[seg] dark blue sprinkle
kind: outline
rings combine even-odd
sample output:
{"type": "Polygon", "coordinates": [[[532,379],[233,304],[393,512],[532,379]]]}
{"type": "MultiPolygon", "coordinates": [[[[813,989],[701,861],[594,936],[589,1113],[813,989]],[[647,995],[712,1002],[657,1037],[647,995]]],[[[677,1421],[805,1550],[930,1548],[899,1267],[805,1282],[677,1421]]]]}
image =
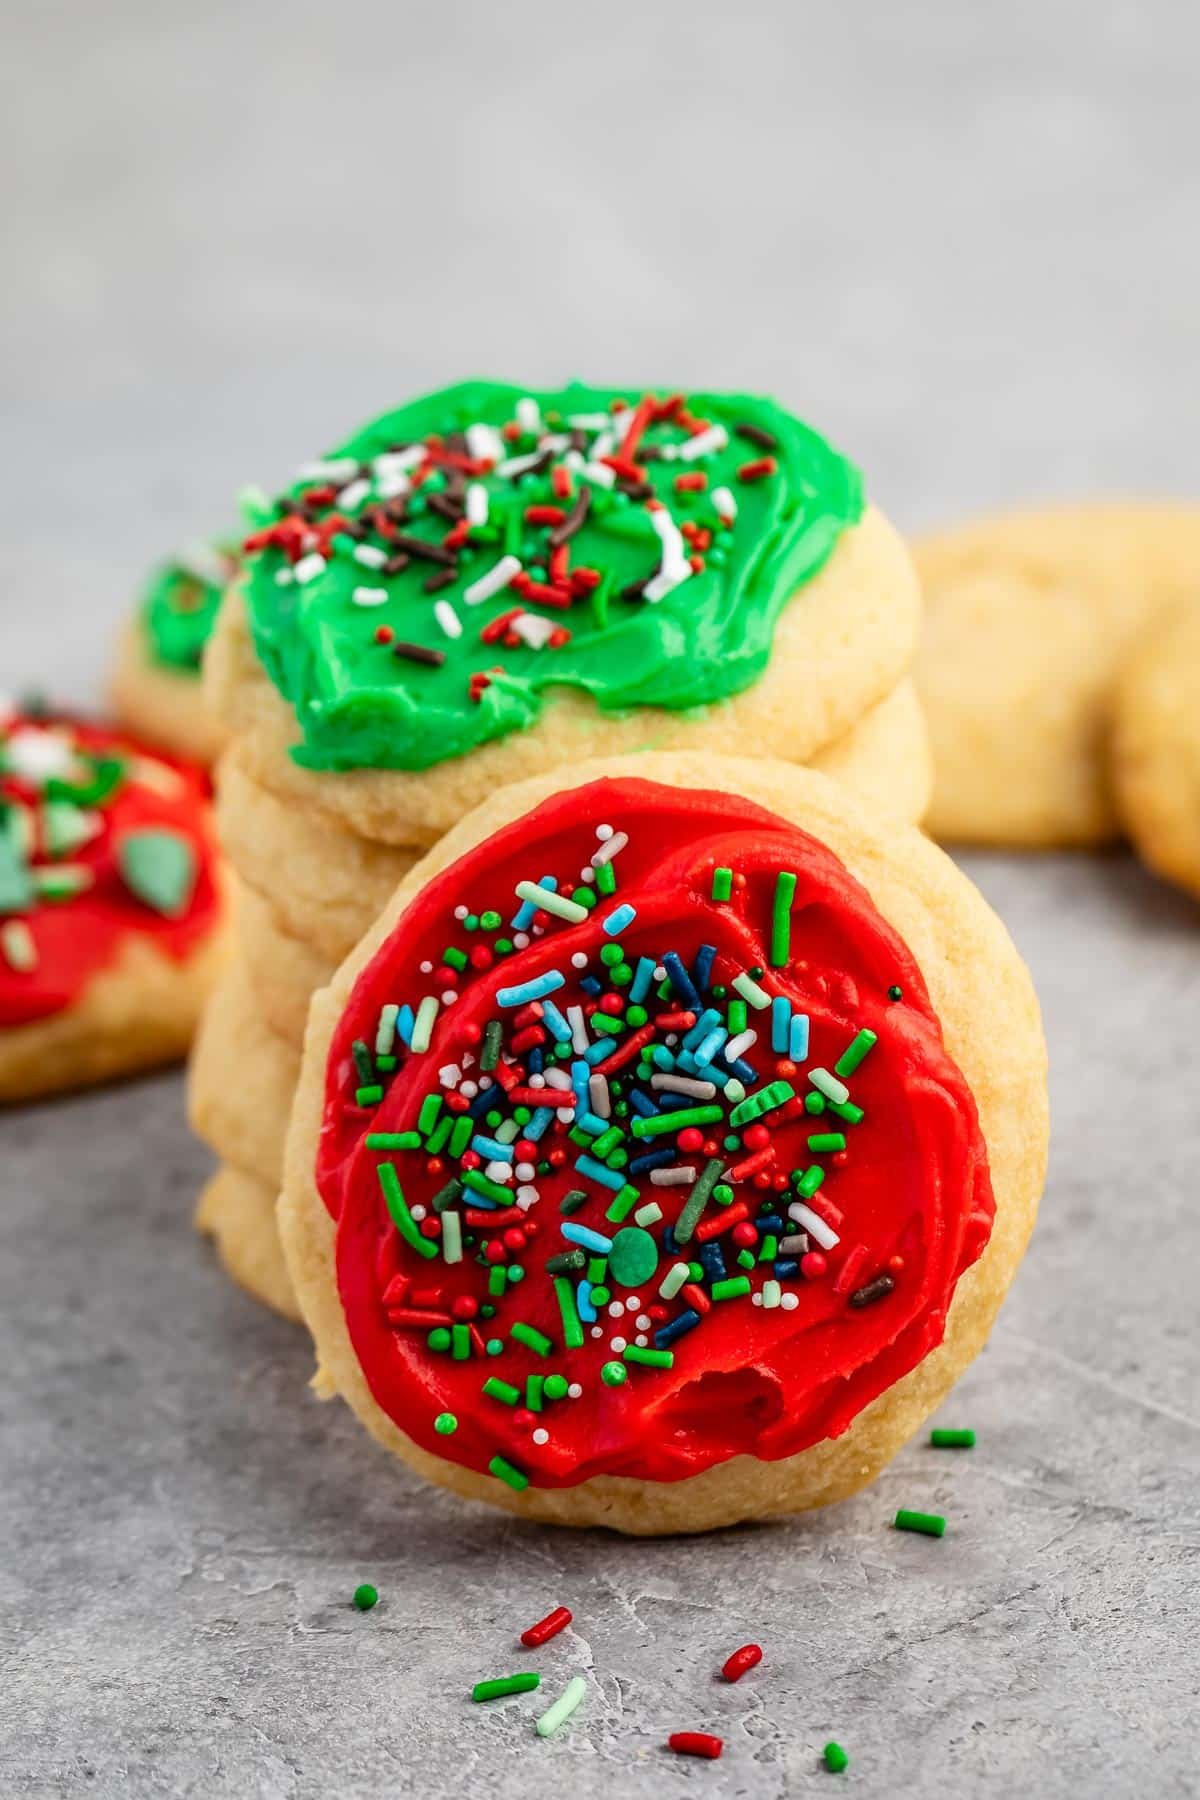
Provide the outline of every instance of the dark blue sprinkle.
{"type": "Polygon", "coordinates": [[[662,1239],[664,1254],[675,1259],[680,1256],[681,1252],[672,1227],[666,1225],[663,1230],[662,1239]]]}
{"type": "Polygon", "coordinates": [[[603,991],[602,985],[593,975],[580,976],[579,986],[592,997],[601,995],[603,991]]]}
{"type": "Polygon", "coordinates": [[[632,1109],[644,1117],[654,1116],[658,1113],[659,1109],[655,1101],[638,1088],[629,1092],[628,1101],[632,1109]]]}
{"type": "Polygon", "coordinates": [[[782,1217],[776,1214],[761,1215],[754,1223],[760,1235],[774,1234],[778,1235],[783,1231],[784,1221],[782,1217]]]}
{"type": "Polygon", "coordinates": [[[470,1102],[467,1109],[469,1116],[476,1120],[483,1117],[492,1106],[503,1104],[503,1091],[497,1084],[481,1090],[470,1102]]]}
{"type": "Polygon", "coordinates": [[[657,1349],[667,1349],[677,1340],[701,1322],[701,1314],[690,1308],[680,1313],[677,1317],[655,1332],[653,1341],[657,1349]]]}
{"type": "Polygon", "coordinates": [[[780,1280],[787,1280],[795,1277],[799,1272],[799,1262],[794,1259],[780,1259],[773,1264],[774,1276],[780,1280]]]}
{"type": "Polygon", "coordinates": [[[644,1153],[632,1159],[628,1165],[629,1176],[636,1176],[652,1169],[668,1166],[677,1160],[677,1152],[671,1147],[665,1147],[644,1153]]]}
{"type": "Polygon", "coordinates": [[[700,1246],[696,1257],[710,1280],[723,1280],[726,1276],[726,1267],[720,1247],[716,1241],[711,1241],[700,1246]]]}
{"type": "Polygon", "coordinates": [[[726,1067],[730,1069],[732,1073],[748,1087],[756,1084],[759,1078],[758,1071],[743,1058],[731,1059],[722,1058],[726,1067]]]}
{"type": "Polygon", "coordinates": [[[544,1065],[544,1050],[539,1047],[534,1047],[529,1053],[527,1061],[528,1074],[543,1073],[544,1065]]]}
{"type": "Polygon", "coordinates": [[[660,1094],[660,1110],[667,1113],[684,1110],[688,1110],[694,1107],[697,1103],[693,1097],[668,1091],[660,1094]]]}
{"type": "Polygon", "coordinates": [[[692,975],[696,989],[701,993],[706,992],[710,983],[713,964],[716,952],[714,946],[705,944],[700,946],[693,964],[692,975]]]}
{"type": "Polygon", "coordinates": [[[662,964],[672,988],[686,1009],[700,1012],[701,1008],[699,996],[682,961],[675,951],[667,951],[662,958],[662,964]]]}

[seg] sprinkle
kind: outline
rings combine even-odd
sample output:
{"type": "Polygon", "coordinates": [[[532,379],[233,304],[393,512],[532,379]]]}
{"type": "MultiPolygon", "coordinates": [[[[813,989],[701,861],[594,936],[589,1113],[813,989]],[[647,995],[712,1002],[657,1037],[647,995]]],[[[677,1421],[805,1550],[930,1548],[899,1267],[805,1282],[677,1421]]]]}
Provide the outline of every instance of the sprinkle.
{"type": "Polygon", "coordinates": [[[712,1298],[717,1301],[743,1297],[751,1292],[751,1284],[748,1276],[743,1275],[713,1282],[711,1289],[712,1298]]]}
{"type": "MultiPolygon", "coordinates": [[[[636,917],[636,908],[628,903],[623,903],[602,920],[603,930],[610,936],[620,935],[636,917]]],[[[579,908],[580,913],[586,915],[585,909],[579,908]]]]}
{"type": "Polygon", "coordinates": [[[738,508],[736,498],[728,487],[722,486],[712,490],[711,498],[714,508],[720,518],[728,523],[732,523],[737,517],[738,508]]]}
{"type": "Polygon", "coordinates": [[[721,1160],[713,1157],[705,1166],[697,1180],[674,1228],[674,1236],[676,1243],[681,1245],[688,1242],[721,1174],[721,1160]]]}
{"type": "Polygon", "coordinates": [[[118,844],[117,859],[121,877],[129,891],[154,911],[167,918],[179,919],[191,904],[199,874],[198,858],[193,844],[178,832],[161,828],[128,831],[118,844]]]}
{"type": "Polygon", "coordinates": [[[573,1615],[566,1607],[560,1606],[555,1608],[546,1616],[520,1634],[520,1642],[526,1647],[540,1647],[554,1637],[571,1624],[573,1615]]]}
{"type": "Polygon", "coordinates": [[[761,1647],[754,1643],[748,1643],[733,1652],[722,1666],[722,1675],[727,1682],[733,1683],[738,1681],[742,1676],[761,1662],[763,1653],[761,1647]]]}
{"type": "Polygon", "coordinates": [[[599,847],[590,857],[591,865],[597,869],[611,862],[628,844],[628,835],[624,832],[616,831],[602,841],[599,847]]]}
{"type": "Polygon", "coordinates": [[[510,1335],[513,1340],[522,1344],[544,1357],[550,1355],[554,1347],[551,1339],[535,1328],[521,1321],[517,1321],[511,1326],[510,1335]]]}
{"type": "Polygon", "coordinates": [[[738,479],[744,482],[751,482],[761,480],[776,473],[778,466],[776,459],[771,456],[763,456],[740,465],[737,471],[738,479]]]}
{"type": "Polygon", "coordinates": [[[390,1217],[405,1240],[422,1258],[429,1259],[437,1256],[437,1246],[433,1241],[422,1236],[404,1198],[402,1190],[394,1167],[388,1161],[377,1164],[377,1173],[390,1217]]]}
{"type": "Polygon", "coordinates": [[[797,875],[788,871],[780,871],[777,876],[773,905],[770,950],[770,961],[773,967],[783,967],[787,965],[790,954],[790,936],[791,910],[797,883],[797,875]]]}
{"type": "Polygon", "coordinates": [[[826,1768],[831,1772],[837,1773],[844,1772],[849,1764],[849,1756],[843,1747],[835,1741],[830,1740],[824,1747],[823,1756],[826,1768]]]}
{"type": "Polygon", "coordinates": [[[356,1588],[353,1597],[353,1604],[359,1611],[368,1611],[376,1605],[379,1597],[377,1589],[371,1584],[363,1583],[356,1588]]]}
{"type": "Polygon", "coordinates": [[[659,1287],[659,1295],[665,1299],[672,1299],[690,1279],[690,1271],[688,1263],[680,1261],[671,1266],[659,1287]]]}
{"type": "Polygon", "coordinates": [[[712,881],[711,897],[715,901],[724,903],[729,901],[732,891],[732,869],[722,866],[714,869],[712,881]]]}
{"type": "Polygon", "coordinates": [[[513,577],[521,572],[522,564],[515,555],[505,555],[487,573],[468,586],[463,592],[462,599],[465,604],[475,606],[489,599],[511,584],[513,577]]]}
{"type": "Polygon", "coordinates": [[[673,1366],[674,1356],[672,1351],[663,1349],[652,1349],[634,1344],[628,1344],[623,1349],[622,1354],[626,1362],[653,1367],[668,1368],[673,1366]]]}
{"type": "Polygon", "coordinates": [[[490,1679],[475,1683],[470,1696],[474,1702],[481,1703],[515,1694],[533,1691],[539,1687],[541,1678],[540,1673],[532,1671],[514,1674],[508,1677],[490,1679]]]}
{"type": "Polygon", "coordinates": [[[551,1737],[572,1715],[578,1709],[586,1694],[586,1681],[577,1675],[568,1684],[562,1695],[536,1721],[536,1733],[543,1738],[551,1737]]]}
{"type": "Polygon", "coordinates": [[[458,1424],[456,1416],[449,1412],[442,1412],[434,1419],[434,1430],[441,1435],[451,1435],[457,1430],[458,1424]]]}
{"type": "Polygon", "coordinates": [[[398,640],[391,643],[392,654],[398,658],[431,667],[440,667],[446,662],[445,653],[413,642],[398,640]]]}
{"type": "Polygon", "coordinates": [[[429,1050],[433,1027],[439,1011],[439,1002],[434,996],[425,996],[417,1009],[409,1046],[414,1054],[423,1054],[429,1050]]]}
{"type": "MultiPolygon", "coordinates": [[[[516,884],[515,892],[518,897],[536,909],[540,909],[571,923],[581,923],[588,918],[588,909],[566,897],[558,894],[548,887],[531,881],[524,880],[516,884]]],[[[562,985],[563,979],[560,975],[553,985],[562,985]]]]}
{"type": "Polygon", "coordinates": [[[488,1464],[489,1472],[515,1491],[522,1491],[529,1486],[529,1477],[521,1470],[499,1455],[495,1455],[488,1464]]]}
{"type": "Polygon", "coordinates": [[[794,1220],[825,1250],[833,1249],[840,1241],[839,1235],[834,1231],[809,1207],[801,1202],[795,1202],[788,1207],[788,1216],[794,1220]]]}
{"type": "Polygon", "coordinates": [[[860,1310],[869,1306],[884,1298],[894,1290],[895,1282],[891,1275],[881,1274],[868,1284],[851,1294],[849,1304],[856,1309],[860,1310]]]}
{"type": "Polygon", "coordinates": [[[563,1325],[564,1341],[567,1348],[581,1348],[585,1342],[583,1332],[570,1282],[565,1277],[556,1277],[553,1284],[563,1325]]]}
{"type": "Polygon", "coordinates": [[[675,1112],[635,1118],[630,1121],[630,1128],[634,1137],[643,1138],[669,1133],[673,1134],[692,1125],[701,1125],[718,1122],[723,1118],[723,1109],[718,1105],[700,1105],[675,1112]]]}
{"type": "Polygon", "coordinates": [[[976,1434],[973,1428],[933,1428],[930,1435],[930,1443],[935,1448],[966,1449],[976,1447],[976,1434]]]}
{"type": "Polygon", "coordinates": [[[808,1079],[812,1085],[831,1102],[844,1103],[849,1100],[849,1090],[842,1082],[823,1068],[819,1067],[809,1071],[808,1079]]]}
{"type": "Polygon", "coordinates": [[[355,587],[352,592],[352,599],[354,604],[360,607],[375,607],[385,604],[389,597],[388,590],[383,587],[370,587],[361,585],[355,587]]]}
{"type": "Polygon", "coordinates": [[[37,948],[30,928],[24,920],[10,919],[0,926],[0,948],[9,966],[17,973],[30,973],[38,967],[39,959],[37,948]]]}
{"type": "Polygon", "coordinates": [[[316,553],[303,556],[294,566],[292,571],[295,581],[301,585],[305,585],[318,577],[325,572],[327,566],[326,558],[316,553]]]}
{"type": "Polygon", "coordinates": [[[893,1523],[895,1529],[941,1538],[946,1530],[946,1521],[943,1516],[902,1509],[896,1513],[893,1523]]]}
{"type": "Polygon", "coordinates": [[[569,1223],[565,1223],[560,1228],[563,1236],[572,1242],[599,1255],[606,1255],[611,1251],[613,1240],[585,1226],[569,1223]]]}
{"type": "Polygon", "coordinates": [[[798,1013],[791,1020],[787,1053],[791,1060],[798,1062],[805,1061],[809,1053],[810,1021],[808,1015],[798,1013]]]}
{"type": "MultiPolygon", "coordinates": [[[[835,1075],[842,1077],[848,1076],[854,1073],[877,1042],[877,1034],[870,1030],[863,1028],[856,1036],[835,1064],[835,1075]]],[[[849,1096],[843,1095],[843,1099],[849,1096]]]]}
{"type": "Polygon", "coordinates": [[[465,512],[468,523],[473,527],[487,525],[489,509],[488,489],[482,483],[474,482],[467,485],[465,500],[465,512]]]}
{"type": "Polygon", "coordinates": [[[749,1004],[761,1011],[772,1004],[771,996],[747,973],[743,972],[733,979],[732,986],[749,1004]]]}
{"type": "Polygon", "coordinates": [[[672,1733],[668,1739],[668,1748],[675,1753],[715,1760],[721,1756],[723,1749],[723,1740],[719,1737],[711,1734],[685,1731],[672,1733]]]}
{"type": "Polygon", "coordinates": [[[439,626],[447,637],[453,640],[461,638],[463,629],[462,624],[454,608],[448,600],[442,599],[436,602],[434,609],[434,616],[439,626]]]}
{"type": "Polygon", "coordinates": [[[541,999],[565,985],[565,978],[559,970],[548,970],[543,974],[520,984],[499,989],[496,995],[497,1005],[507,1008],[517,1007],[541,999]]]}

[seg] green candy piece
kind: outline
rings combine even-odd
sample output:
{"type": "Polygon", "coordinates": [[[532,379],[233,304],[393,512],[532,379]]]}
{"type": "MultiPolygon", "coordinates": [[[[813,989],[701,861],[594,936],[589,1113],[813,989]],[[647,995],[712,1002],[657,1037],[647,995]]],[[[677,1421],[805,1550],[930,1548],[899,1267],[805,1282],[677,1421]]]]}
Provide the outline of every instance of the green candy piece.
{"type": "Polygon", "coordinates": [[[28,865],[7,837],[0,835],[0,914],[19,913],[28,910],[35,900],[35,890],[28,865]]]}
{"type": "Polygon", "coordinates": [[[158,828],[128,832],[118,846],[118,864],[122,878],[130,892],[153,910],[167,918],[178,918],[186,911],[193,897],[199,870],[195,848],[189,839],[172,830],[158,828]]]}
{"type": "Polygon", "coordinates": [[[50,856],[59,857],[68,855],[88,842],[96,835],[96,825],[93,817],[73,802],[65,800],[45,802],[42,819],[46,846],[50,856]]]}
{"type": "Polygon", "coordinates": [[[640,1227],[632,1226],[620,1229],[614,1236],[608,1259],[608,1272],[611,1279],[618,1286],[630,1288],[642,1285],[652,1277],[657,1267],[658,1249],[652,1234],[640,1227]]]}

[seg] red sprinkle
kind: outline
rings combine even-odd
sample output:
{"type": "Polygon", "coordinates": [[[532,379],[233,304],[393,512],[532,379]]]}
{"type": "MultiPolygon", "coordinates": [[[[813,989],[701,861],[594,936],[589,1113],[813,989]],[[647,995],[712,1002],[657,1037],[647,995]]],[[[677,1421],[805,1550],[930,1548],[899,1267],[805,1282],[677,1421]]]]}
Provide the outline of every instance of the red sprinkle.
{"type": "Polygon", "coordinates": [[[771,456],[764,456],[741,465],[737,471],[738,479],[746,482],[760,480],[776,473],[778,465],[776,459],[771,456]]]}
{"type": "Polygon", "coordinates": [[[680,474],[676,476],[674,485],[678,491],[704,491],[707,486],[707,476],[701,471],[693,471],[680,474]]]}
{"type": "Polygon", "coordinates": [[[715,1760],[721,1756],[723,1749],[723,1740],[715,1735],[696,1732],[677,1732],[671,1734],[668,1740],[668,1748],[677,1753],[715,1760]]]}
{"type": "Polygon", "coordinates": [[[558,1606],[542,1619],[521,1633],[520,1642],[527,1647],[540,1647],[567,1627],[572,1621],[573,1614],[566,1607],[558,1606]]]}
{"type": "Polygon", "coordinates": [[[746,1673],[761,1662],[763,1653],[759,1645],[749,1642],[731,1654],[722,1667],[722,1674],[727,1682],[736,1682],[746,1673]]]}

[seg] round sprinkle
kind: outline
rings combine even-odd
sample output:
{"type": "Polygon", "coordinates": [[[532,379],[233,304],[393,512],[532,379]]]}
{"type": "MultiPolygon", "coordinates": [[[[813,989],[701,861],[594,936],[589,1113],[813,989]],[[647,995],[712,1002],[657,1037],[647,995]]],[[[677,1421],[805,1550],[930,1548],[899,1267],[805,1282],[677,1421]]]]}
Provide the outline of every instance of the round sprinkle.
{"type": "Polygon", "coordinates": [[[441,1435],[451,1435],[457,1430],[458,1424],[457,1416],[450,1412],[443,1412],[437,1416],[434,1422],[435,1431],[441,1435]]]}
{"type": "Polygon", "coordinates": [[[614,1237],[609,1258],[609,1273],[612,1280],[621,1287],[634,1287],[649,1281],[654,1276],[658,1260],[657,1243],[650,1233],[637,1225],[618,1230],[614,1237]]]}
{"type": "Polygon", "coordinates": [[[839,1773],[844,1771],[849,1765],[849,1756],[842,1746],[835,1741],[830,1741],[824,1747],[823,1756],[826,1768],[831,1772],[839,1773]]]}
{"type": "Polygon", "coordinates": [[[363,1583],[356,1588],[353,1597],[353,1604],[359,1611],[367,1611],[371,1609],[377,1604],[379,1597],[377,1589],[371,1584],[363,1583]]]}
{"type": "Polygon", "coordinates": [[[601,1379],[606,1385],[614,1387],[623,1385],[628,1380],[628,1369],[624,1363],[617,1361],[608,1361],[601,1368],[601,1379]]]}

